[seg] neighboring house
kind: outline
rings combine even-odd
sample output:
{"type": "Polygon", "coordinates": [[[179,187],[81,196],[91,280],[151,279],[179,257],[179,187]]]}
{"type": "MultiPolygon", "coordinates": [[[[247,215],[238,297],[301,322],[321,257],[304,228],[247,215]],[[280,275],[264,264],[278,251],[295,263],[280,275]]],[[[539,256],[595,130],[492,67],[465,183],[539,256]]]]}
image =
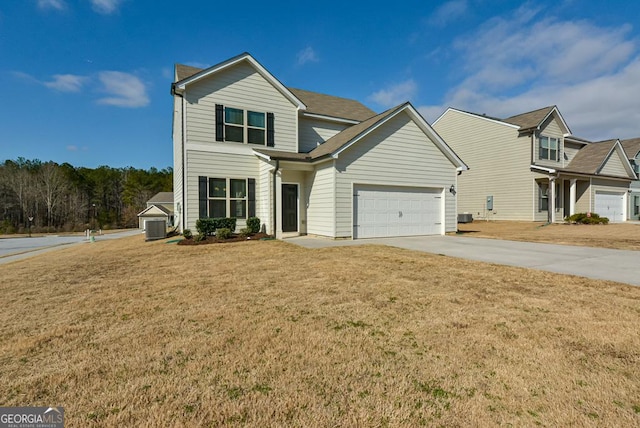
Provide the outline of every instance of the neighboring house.
{"type": "Polygon", "coordinates": [[[434,122],[433,127],[452,149],[468,163],[470,171],[459,178],[458,208],[460,213],[471,213],[475,218],[500,220],[561,221],[567,216],[580,212],[594,212],[607,217],[613,222],[625,221],[628,217],[628,192],[630,183],[636,176],[619,140],[594,143],[573,136],[557,107],[552,106],[503,119],[472,113],[450,108],[434,122]]]}
{"type": "MultiPolygon", "coordinates": [[[[629,160],[633,167],[636,175],[640,177],[640,138],[622,140],[621,143],[629,160]]],[[[632,181],[630,188],[629,201],[629,214],[628,218],[631,220],[640,220],[640,179],[638,180],[632,181]]]]}
{"type": "Polygon", "coordinates": [[[172,90],[174,97],[173,133],[174,149],[174,197],[179,230],[194,229],[197,219],[207,217],[237,217],[237,228],[245,227],[247,217],[258,216],[267,231],[279,237],[302,234],[310,234],[336,238],[353,238],[439,234],[456,230],[456,199],[457,175],[468,168],[434,131],[410,103],[406,103],[377,114],[357,101],[286,87],[250,55],[246,53],[206,69],[177,65],[172,90]]]}
{"type": "Polygon", "coordinates": [[[159,192],[147,201],[147,208],[138,214],[139,222],[139,229],[146,229],[145,222],[151,220],[165,220],[167,225],[168,226],[172,226],[174,222],[174,192],[159,192]]]}

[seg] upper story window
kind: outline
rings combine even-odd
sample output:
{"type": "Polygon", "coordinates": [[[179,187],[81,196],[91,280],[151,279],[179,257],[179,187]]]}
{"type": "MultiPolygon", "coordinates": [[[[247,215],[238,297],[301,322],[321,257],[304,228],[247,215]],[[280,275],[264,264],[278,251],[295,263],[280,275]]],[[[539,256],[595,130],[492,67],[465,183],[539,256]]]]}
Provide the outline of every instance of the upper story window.
{"type": "Polygon", "coordinates": [[[258,112],[254,111],[216,105],[216,141],[223,141],[244,143],[260,145],[274,146],[274,133],[273,129],[274,121],[274,117],[273,113],[258,112]]]}
{"type": "Polygon", "coordinates": [[[558,161],[559,149],[560,143],[559,139],[554,137],[540,136],[539,139],[539,159],[543,160],[547,160],[558,161]]]}

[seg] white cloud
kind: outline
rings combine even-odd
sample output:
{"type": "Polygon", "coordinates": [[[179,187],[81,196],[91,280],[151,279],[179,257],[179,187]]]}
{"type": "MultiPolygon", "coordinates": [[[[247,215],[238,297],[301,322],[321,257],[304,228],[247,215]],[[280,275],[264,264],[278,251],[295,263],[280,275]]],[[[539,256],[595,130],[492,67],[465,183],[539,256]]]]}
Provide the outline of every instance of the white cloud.
{"type": "Polygon", "coordinates": [[[460,81],[446,96],[442,105],[423,106],[418,109],[431,122],[449,106],[497,117],[506,117],[550,105],[557,105],[574,133],[592,139],[640,136],[640,74],[640,54],[636,40],[629,37],[631,27],[624,25],[613,28],[601,27],[589,21],[562,21],[525,6],[507,16],[492,18],[470,35],[455,41],[453,46],[456,57],[460,58],[460,64],[452,64],[452,68],[461,70],[460,81]]]}
{"type": "Polygon", "coordinates": [[[315,50],[311,47],[307,47],[297,53],[297,65],[301,66],[311,62],[319,62],[319,58],[315,50]]]}
{"type": "Polygon", "coordinates": [[[39,9],[46,10],[52,9],[57,10],[63,10],[66,8],[66,4],[64,0],[37,0],[37,5],[39,9]]]}
{"type": "Polygon", "coordinates": [[[385,89],[382,89],[372,94],[369,99],[378,104],[384,107],[392,107],[410,100],[417,94],[418,86],[413,79],[410,79],[391,86],[385,89]]]}
{"type": "Polygon", "coordinates": [[[42,83],[47,87],[61,92],[79,92],[80,90],[87,80],[87,78],[83,76],[74,75],[68,74],[62,75],[54,75],[52,81],[42,83]]]}
{"type": "Polygon", "coordinates": [[[101,14],[111,14],[115,12],[119,6],[122,0],[91,0],[94,11],[101,14]]]}
{"type": "Polygon", "coordinates": [[[468,6],[467,0],[453,0],[443,4],[433,12],[429,19],[429,23],[439,26],[444,26],[462,16],[467,12],[468,6]]]}
{"type": "Polygon", "coordinates": [[[75,145],[69,145],[65,148],[69,151],[78,151],[78,147],[75,145]]]}
{"type": "Polygon", "coordinates": [[[134,108],[139,107],[143,107],[149,104],[149,100],[144,83],[136,76],[128,73],[113,71],[106,71],[99,73],[98,77],[103,86],[102,90],[110,95],[98,100],[99,104],[111,105],[113,106],[134,108]]]}

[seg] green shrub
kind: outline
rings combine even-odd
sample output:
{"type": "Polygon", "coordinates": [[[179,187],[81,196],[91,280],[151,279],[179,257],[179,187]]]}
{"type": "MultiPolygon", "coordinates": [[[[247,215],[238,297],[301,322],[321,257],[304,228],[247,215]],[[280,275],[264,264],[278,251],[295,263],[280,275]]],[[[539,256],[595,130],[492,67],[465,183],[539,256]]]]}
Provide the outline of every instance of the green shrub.
{"type": "Polygon", "coordinates": [[[239,233],[240,237],[245,238],[251,235],[251,232],[249,228],[242,228],[239,233]]]}
{"type": "Polygon", "coordinates": [[[257,217],[249,217],[246,222],[247,228],[248,229],[250,233],[258,233],[260,230],[261,223],[259,218],[257,217]]]}
{"type": "Polygon", "coordinates": [[[570,223],[581,224],[608,224],[609,220],[607,217],[601,217],[596,213],[591,213],[590,215],[586,213],[577,213],[572,215],[565,218],[565,222],[566,221],[570,223]]]}
{"type": "Polygon", "coordinates": [[[198,234],[197,236],[196,234],[195,241],[197,242],[201,242],[207,239],[207,235],[202,234],[198,234]]]}
{"type": "Polygon", "coordinates": [[[193,237],[193,235],[190,229],[186,229],[183,231],[183,235],[185,239],[192,239],[193,237]]]}
{"type": "Polygon", "coordinates": [[[231,230],[231,232],[235,231],[236,227],[236,218],[230,217],[232,218],[201,218],[196,221],[196,228],[199,234],[203,234],[208,236],[214,234],[216,230],[222,228],[226,228],[231,230]]]}
{"type": "Polygon", "coordinates": [[[232,231],[228,228],[220,228],[216,230],[216,238],[221,239],[227,239],[231,237],[232,235],[232,231]]]}

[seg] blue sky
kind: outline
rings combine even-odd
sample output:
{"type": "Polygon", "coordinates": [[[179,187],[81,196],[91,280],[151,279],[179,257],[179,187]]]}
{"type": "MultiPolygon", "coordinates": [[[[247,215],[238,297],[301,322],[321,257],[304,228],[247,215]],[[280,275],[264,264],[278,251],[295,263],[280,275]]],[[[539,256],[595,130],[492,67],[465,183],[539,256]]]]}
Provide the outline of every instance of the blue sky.
{"type": "Polygon", "coordinates": [[[500,0],[454,0],[447,2],[406,1],[401,3],[349,2],[244,2],[137,0],[4,0],[0,5],[0,80],[4,99],[0,106],[0,159],[33,158],[90,167],[102,165],[164,168],[172,165],[171,119],[173,102],[169,93],[175,63],[206,67],[247,51],[287,86],[357,99],[378,112],[409,99],[431,123],[449,106],[502,118],[556,104],[575,135],[593,140],[640,137],[640,38],[638,24],[640,1],[603,2],[571,0],[523,2],[500,0]]]}

